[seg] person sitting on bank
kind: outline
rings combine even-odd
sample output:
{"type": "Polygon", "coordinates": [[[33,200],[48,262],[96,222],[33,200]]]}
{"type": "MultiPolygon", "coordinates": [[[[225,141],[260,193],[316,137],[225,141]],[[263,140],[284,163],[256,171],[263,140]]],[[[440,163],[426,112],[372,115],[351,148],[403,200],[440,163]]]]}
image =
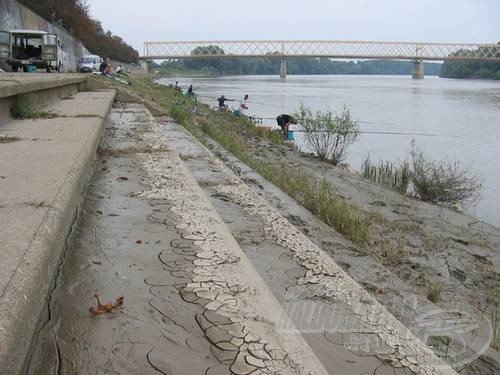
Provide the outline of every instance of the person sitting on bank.
{"type": "Polygon", "coordinates": [[[109,76],[107,77],[111,77],[113,72],[112,66],[109,63],[106,67],[105,72],[104,70],[104,75],[109,76]]]}
{"type": "Polygon", "coordinates": [[[224,111],[228,109],[228,105],[224,103],[227,101],[233,101],[232,99],[228,99],[223,95],[222,95],[217,99],[218,103],[218,108],[220,111],[224,111]]]}
{"type": "Polygon", "coordinates": [[[279,126],[280,126],[283,133],[284,139],[287,140],[288,138],[288,132],[290,124],[295,124],[297,123],[295,119],[291,116],[287,114],[282,114],[276,117],[276,119],[279,126]]]}
{"type": "Polygon", "coordinates": [[[127,75],[124,70],[122,66],[120,65],[118,65],[116,69],[116,73],[118,74],[127,75]]]}
{"type": "Polygon", "coordinates": [[[188,88],[187,93],[186,95],[189,96],[194,96],[194,92],[193,87],[191,84],[188,88]]]}
{"type": "Polygon", "coordinates": [[[107,58],[105,58],[102,62],[99,67],[99,71],[102,75],[106,75],[106,70],[108,69],[109,63],[109,59],[107,58]]]}

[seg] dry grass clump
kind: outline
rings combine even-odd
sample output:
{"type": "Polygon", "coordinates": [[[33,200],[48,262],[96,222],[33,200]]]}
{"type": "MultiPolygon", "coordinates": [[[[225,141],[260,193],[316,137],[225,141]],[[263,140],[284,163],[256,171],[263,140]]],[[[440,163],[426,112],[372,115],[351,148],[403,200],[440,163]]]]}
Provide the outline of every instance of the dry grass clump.
{"type": "Polygon", "coordinates": [[[381,161],[377,164],[372,164],[368,156],[362,164],[361,171],[363,177],[387,187],[400,193],[414,197],[420,200],[452,206],[458,205],[463,206],[478,199],[481,187],[481,179],[471,171],[471,168],[457,161],[437,160],[431,158],[412,144],[409,160],[405,160],[397,164],[387,161],[381,161]]]}

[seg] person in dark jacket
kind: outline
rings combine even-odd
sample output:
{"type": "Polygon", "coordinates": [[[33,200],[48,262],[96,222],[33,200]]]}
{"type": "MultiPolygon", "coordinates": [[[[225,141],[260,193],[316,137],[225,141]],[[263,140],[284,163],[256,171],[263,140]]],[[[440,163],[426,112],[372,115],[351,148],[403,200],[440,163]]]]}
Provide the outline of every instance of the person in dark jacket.
{"type": "Polygon", "coordinates": [[[276,119],[278,124],[281,128],[283,133],[284,139],[287,140],[288,138],[288,131],[290,124],[296,124],[296,123],[295,119],[291,116],[287,114],[282,114],[276,117],[276,119]]]}
{"type": "Polygon", "coordinates": [[[229,99],[227,98],[223,95],[222,95],[217,99],[218,103],[218,107],[220,111],[224,111],[228,109],[228,105],[224,103],[227,101],[234,101],[233,99],[229,99]]]}
{"type": "Polygon", "coordinates": [[[102,75],[106,75],[106,72],[108,68],[109,62],[108,58],[105,58],[102,63],[101,63],[99,67],[99,71],[102,75]]]}

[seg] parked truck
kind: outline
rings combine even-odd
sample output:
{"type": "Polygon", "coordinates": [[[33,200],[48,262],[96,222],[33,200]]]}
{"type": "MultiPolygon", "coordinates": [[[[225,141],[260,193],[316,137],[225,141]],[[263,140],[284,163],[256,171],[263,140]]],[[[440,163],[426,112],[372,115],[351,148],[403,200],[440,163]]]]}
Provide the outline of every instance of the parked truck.
{"type": "Polygon", "coordinates": [[[0,59],[4,61],[15,71],[22,69],[26,71],[33,69],[44,69],[48,72],[54,70],[59,71],[58,50],[61,44],[58,40],[57,35],[37,30],[10,30],[8,31],[0,31],[0,59]]]}

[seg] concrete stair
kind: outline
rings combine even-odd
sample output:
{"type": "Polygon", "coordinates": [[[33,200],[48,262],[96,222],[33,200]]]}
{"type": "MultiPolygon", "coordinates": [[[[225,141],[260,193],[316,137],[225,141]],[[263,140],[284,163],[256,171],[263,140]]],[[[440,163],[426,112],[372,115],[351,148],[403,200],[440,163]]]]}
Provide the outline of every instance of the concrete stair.
{"type": "Polygon", "coordinates": [[[0,223],[0,250],[2,258],[0,265],[0,374],[13,374],[24,372],[24,365],[35,333],[47,320],[46,313],[47,297],[52,289],[58,263],[77,215],[86,184],[92,169],[105,122],[115,97],[115,91],[91,92],[78,92],[85,86],[85,75],[49,75],[5,74],[0,77],[0,223]],[[23,103],[37,108],[51,117],[19,120],[8,118],[9,106],[20,97],[24,99],[23,103]]]}

